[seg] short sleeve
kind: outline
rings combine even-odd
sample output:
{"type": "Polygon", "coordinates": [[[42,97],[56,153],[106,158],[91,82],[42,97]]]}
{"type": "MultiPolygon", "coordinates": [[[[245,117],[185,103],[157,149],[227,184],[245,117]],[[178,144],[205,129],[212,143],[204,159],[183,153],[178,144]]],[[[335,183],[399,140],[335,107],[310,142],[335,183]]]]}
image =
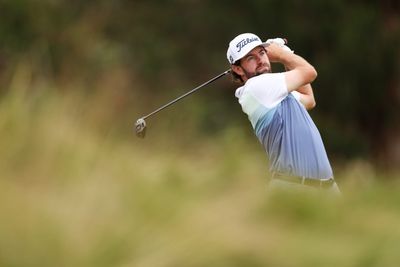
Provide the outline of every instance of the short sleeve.
{"type": "Polygon", "coordinates": [[[253,96],[259,103],[268,108],[271,108],[279,104],[288,94],[285,78],[283,73],[274,73],[272,74],[269,73],[256,76],[248,80],[244,87],[245,91],[253,96]]]}
{"type": "Polygon", "coordinates": [[[301,93],[300,95],[300,93],[296,91],[292,91],[291,93],[294,97],[296,100],[300,102],[301,93]]]}

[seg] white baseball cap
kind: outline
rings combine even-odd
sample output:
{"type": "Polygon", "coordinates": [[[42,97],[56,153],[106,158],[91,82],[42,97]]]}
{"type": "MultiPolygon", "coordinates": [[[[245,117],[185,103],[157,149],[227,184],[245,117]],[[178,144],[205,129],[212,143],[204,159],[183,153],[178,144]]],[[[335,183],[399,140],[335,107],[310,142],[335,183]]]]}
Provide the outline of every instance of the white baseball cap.
{"type": "Polygon", "coordinates": [[[229,44],[229,46],[227,52],[227,58],[230,64],[234,64],[236,61],[241,59],[253,49],[258,46],[262,45],[265,46],[269,44],[262,42],[260,38],[256,35],[251,33],[244,33],[235,37],[229,44]]]}

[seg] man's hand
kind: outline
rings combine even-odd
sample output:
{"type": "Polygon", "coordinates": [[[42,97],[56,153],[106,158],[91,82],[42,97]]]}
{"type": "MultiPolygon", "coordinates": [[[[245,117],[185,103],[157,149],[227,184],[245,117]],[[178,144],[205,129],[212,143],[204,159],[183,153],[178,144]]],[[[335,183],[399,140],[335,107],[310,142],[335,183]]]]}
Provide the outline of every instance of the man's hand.
{"type": "Polygon", "coordinates": [[[272,38],[274,39],[269,39],[264,43],[267,43],[269,45],[273,43],[275,43],[279,45],[284,48],[284,50],[288,51],[293,53],[294,51],[290,49],[287,45],[287,40],[283,38],[272,38]]]}
{"type": "Polygon", "coordinates": [[[269,57],[270,62],[275,62],[273,63],[279,62],[277,63],[282,63],[281,61],[285,54],[291,54],[293,53],[289,51],[279,44],[273,42],[266,47],[267,53],[268,59],[269,57]]]}

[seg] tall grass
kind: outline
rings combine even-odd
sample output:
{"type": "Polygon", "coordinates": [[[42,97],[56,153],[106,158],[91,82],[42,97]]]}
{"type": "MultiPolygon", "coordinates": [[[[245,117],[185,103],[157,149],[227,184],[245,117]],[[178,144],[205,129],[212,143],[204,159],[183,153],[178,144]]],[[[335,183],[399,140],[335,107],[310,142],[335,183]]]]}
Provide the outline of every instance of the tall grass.
{"type": "Polygon", "coordinates": [[[106,107],[101,99],[37,88],[37,92],[27,92],[27,84],[15,84],[0,100],[0,266],[147,266],[151,267],[194,266],[398,266],[400,259],[398,251],[400,243],[400,192],[395,175],[390,179],[384,179],[366,162],[352,162],[335,171],[344,195],[338,199],[300,195],[267,195],[264,184],[267,174],[266,160],[260,146],[239,129],[231,128],[212,138],[188,139],[172,129],[158,129],[144,140],[137,140],[131,131],[131,123],[117,123],[118,118],[103,118],[106,107]]]}

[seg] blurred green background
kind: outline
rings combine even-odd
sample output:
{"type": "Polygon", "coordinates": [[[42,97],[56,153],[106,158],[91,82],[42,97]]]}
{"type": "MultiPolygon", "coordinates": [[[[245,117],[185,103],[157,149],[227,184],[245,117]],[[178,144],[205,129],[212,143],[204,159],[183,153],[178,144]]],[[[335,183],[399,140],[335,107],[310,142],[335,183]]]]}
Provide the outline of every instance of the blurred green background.
{"type": "Polygon", "coordinates": [[[398,266],[400,238],[400,168],[400,3],[394,0],[374,1],[314,0],[218,1],[126,1],[5,0],[0,3],[0,266],[398,266]],[[252,32],[263,38],[286,37],[291,48],[311,62],[320,74],[313,85],[317,107],[310,112],[320,130],[338,182],[344,197],[335,200],[312,196],[286,195],[267,196],[265,189],[268,169],[266,157],[234,96],[235,85],[226,77],[148,120],[148,132],[145,140],[135,138],[132,126],[137,119],[227,69],[226,48],[232,38],[241,32],[252,32]]]}

